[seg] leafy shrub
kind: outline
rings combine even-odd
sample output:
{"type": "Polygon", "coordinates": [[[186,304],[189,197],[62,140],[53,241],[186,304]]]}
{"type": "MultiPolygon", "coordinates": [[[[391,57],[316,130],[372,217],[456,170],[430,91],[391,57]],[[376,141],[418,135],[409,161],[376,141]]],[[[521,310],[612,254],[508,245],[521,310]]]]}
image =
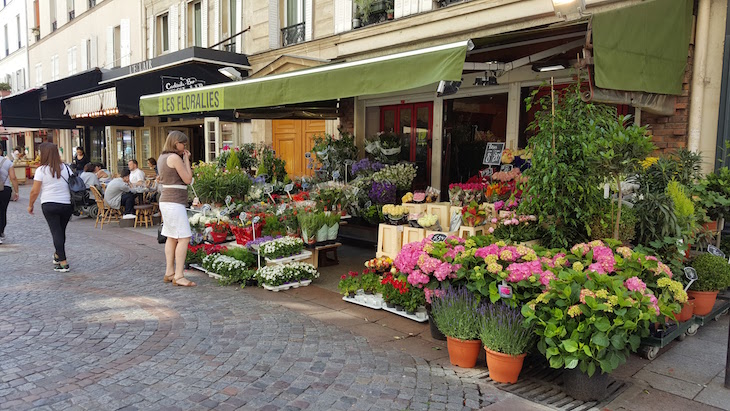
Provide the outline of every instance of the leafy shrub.
{"type": "Polygon", "coordinates": [[[257,263],[256,257],[250,252],[246,249],[242,247],[233,247],[221,253],[223,254],[245,263],[247,267],[254,267],[257,263]]]}
{"type": "Polygon", "coordinates": [[[691,284],[690,289],[696,291],[711,291],[722,290],[730,286],[730,265],[724,258],[707,253],[703,253],[694,258],[691,265],[697,272],[698,280],[691,284]]]}
{"type": "MultiPolygon", "coordinates": [[[[615,223],[615,214],[608,211],[603,215],[594,217],[590,225],[592,239],[603,239],[612,237],[615,223]]],[[[636,236],[636,229],[637,219],[635,211],[631,208],[625,207],[622,211],[620,219],[621,219],[619,230],[619,240],[623,243],[630,243],[636,236]]]]}
{"type": "Polygon", "coordinates": [[[237,154],[236,155],[236,151],[231,151],[228,157],[226,164],[226,169],[229,170],[239,169],[241,168],[241,164],[237,154]]]}

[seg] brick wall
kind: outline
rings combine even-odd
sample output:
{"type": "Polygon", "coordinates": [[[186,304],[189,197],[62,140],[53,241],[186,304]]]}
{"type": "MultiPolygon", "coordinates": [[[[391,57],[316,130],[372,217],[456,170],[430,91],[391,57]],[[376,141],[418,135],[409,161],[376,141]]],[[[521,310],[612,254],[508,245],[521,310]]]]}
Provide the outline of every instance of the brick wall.
{"type": "Polygon", "coordinates": [[[682,95],[676,97],[675,108],[675,113],[671,116],[660,116],[642,112],[641,125],[649,125],[653,137],[652,141],[658,148],[657,152],[660,153],[672,152],[679,148],[687,147],[688,141],[688,124],[690,89],[694,45],[690,45],[687,67],[683,78],[682,95]]]}

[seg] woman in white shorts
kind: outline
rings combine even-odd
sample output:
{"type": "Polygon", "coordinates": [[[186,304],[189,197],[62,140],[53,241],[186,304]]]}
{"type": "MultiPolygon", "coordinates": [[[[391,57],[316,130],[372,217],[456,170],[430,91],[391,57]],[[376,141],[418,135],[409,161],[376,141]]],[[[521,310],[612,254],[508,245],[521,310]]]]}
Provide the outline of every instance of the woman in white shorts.
{"type": "Polygon", "coordinates": [[[179,131],[171,131],[168,135],[162,153],[157,162],[159,170],[159,182],[162,186],[162,193],[159,200],[159,206],[163,222],[162,235],[167,237],[165,246],[166,270],[163,282],[171,282],[175,285],[189,287],[197,285],[184,277],[184,265],[188,247],[192,234],[187,216],[186,208],[188,201],[187,185],[192,182],[192,172],[190,162],[190,152],[184,148],[189,139],[185,134],[179,131]]]}

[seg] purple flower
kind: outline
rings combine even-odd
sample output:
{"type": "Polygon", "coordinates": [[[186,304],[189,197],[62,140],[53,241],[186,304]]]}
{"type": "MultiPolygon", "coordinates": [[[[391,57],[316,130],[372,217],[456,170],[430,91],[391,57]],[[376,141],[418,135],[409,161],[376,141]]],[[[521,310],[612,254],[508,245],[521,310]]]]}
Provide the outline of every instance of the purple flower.
{"type": "Polygon", "coordinates": [[[375,181],[373,184],[369,193],[369,197],[374,203],[381,204],[388,204],[395,203],[396,197],[396,185],[386,181],[379,182],[375,181]]]}

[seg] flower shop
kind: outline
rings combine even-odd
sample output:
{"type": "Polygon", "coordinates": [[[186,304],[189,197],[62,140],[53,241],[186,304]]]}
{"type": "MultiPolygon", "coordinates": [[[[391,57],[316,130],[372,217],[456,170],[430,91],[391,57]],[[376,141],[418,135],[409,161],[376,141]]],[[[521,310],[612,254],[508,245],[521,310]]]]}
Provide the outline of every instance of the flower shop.
{"type": "Polygon", "coordinates": [[[400,160],[397,139],[382,133],[367,140],[364,157],[359,158],[353,135],[318,136],[307,158],[313,176],[291,179],[271,148],[249,145],[225,150],[216,164],[198,164],[194,170],[194,203],[205,204],[189,217],[195,232],[187,262],[218,277],[225,284],[258,284],[274,292],[308,285],[319,276],[319,268],[334,261],[345,230],[368,225],[376,234],[377,247],[361,269],[340,273],[338,287],[344,301],[430,324],[433,338],[446,340],[450,362],[457,367],[486,367],[493,382],[516,383],[524,366],[539,366],[562,370],[564,391],[575,399],[599,401],[606,396],[611,374],[637,351],[650,360],[669,342],[693,335],[704,323],[729,311],[730,265],[724,253],[730,252],[730,242],[721,236],[725,216],[730,214],[730,170],[723,168],[702,176],[702,155],[682,149],[657,156],[649,130],[618,114],[615,107],[582,102],[577,84],[553,94],[533,95],[526,106],[538,108],[530,128],[533,132],[526,150],[514,151],[488,144],[480,170],[466,182],[449,184],[448,194],[431,187],[417,187],[417,165],[400,160]],[[487,363],[476,363],[483,349],[487,363]]]}

